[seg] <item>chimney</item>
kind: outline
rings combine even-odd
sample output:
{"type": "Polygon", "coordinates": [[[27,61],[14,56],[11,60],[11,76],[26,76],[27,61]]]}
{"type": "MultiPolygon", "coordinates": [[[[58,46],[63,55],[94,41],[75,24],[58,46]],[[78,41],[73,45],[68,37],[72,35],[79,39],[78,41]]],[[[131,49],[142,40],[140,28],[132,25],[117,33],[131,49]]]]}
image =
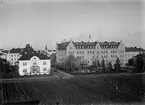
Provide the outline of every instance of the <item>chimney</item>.
{"type": "Polygon", "coordinates": [[[30,44],[26,44],[26,47],[30,47],[30,44]]]}

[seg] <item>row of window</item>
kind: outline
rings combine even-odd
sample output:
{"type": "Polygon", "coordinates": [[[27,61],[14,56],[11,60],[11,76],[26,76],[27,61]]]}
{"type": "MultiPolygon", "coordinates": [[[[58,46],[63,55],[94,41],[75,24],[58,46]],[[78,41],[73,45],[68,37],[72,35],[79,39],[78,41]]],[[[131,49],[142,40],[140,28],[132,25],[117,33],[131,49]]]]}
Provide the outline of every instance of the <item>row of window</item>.
{"type": "Polygon", "coordinates": [[[16,61],[19,60],[15,58],[13,59],[12,57],[11,61],[16,61]]]}
{"type": "MultiPolygon", "coordinates": [[[[109,46],[112,48],[119,48],[116,46],[109,46]]],[[[102,48],[108,48],[108,46],[102,46],[102,48]]]]}
{"type": "MultiPolygon", "coordinates": [[[[81,49],[85,47],[83,46],[76,46],[76,48],[80,48],[81,49]]],[[[95,46],[88,46],[85,48],[95,48],[95,46]]]]}
{"type": "MultiPolygon", "coordinates": [[[[91,54],[95,54],[95,51],[89,51],[86,53],[91,54]]],[[[77,51],[77,54],[84,54],[84,51],[77,51]]],[[[68,51],[68,54],[74,54],[74,52],[72,51],[68,51]]],[[[97,53],[99,53],[98,51],[97,53]]]]}
{"type": "Polygon", "coordinates": [[[103,58],[108,58],[108,55],[103,55],[105,56],[100,56],[103,58]]]}
{"type": "Polygon", "coordinates": [[[15,54],[11,55],[11,57],[19,57],[19,55],[18,54],[15,54]]]}
{"type": "Polygon", "coordinates": [[[77,56],[78,59],[84,59],[84,56],[77,56]]]}
{"type": "MultiPolygon", "coordinates": [[[[27,66],[27,62],[23,62],[23,66],[27,66]]],[[[47,62],[45,61],[44,60],[43,65],[47,65],[47,62]]],[[[36,64],[36,63],[35,62],[35,64],[36,64]]]]}
{"type": "MultiPolygon", "coordinates": [[[[24,70],[23,68],[23,72],[26,73],[28,72],[26,67],[24,70]]],[[[43,71],[47,71],[47,67],[45,67],[44,66],[43,71]]]]}
{"type": "MultiPolygon", "coordinates": [[[[95,53],[95,51],[89,51],[86,53],[91,54],[95,54],[95,53]]],[[[84,51],[77,51],[77,54],[84,54],[84,51]]],[[[68,51],[68,54],[74,54],[74,51],[68,51]]],[[[108,53],[108,51],[101,51],[101,53],[108,53]]],[[[117,51],[111,51],[111,53],[117,53],[117,51]]],[[[99,53],[99,51],[96,52],[98,55],[99,53]]]]}

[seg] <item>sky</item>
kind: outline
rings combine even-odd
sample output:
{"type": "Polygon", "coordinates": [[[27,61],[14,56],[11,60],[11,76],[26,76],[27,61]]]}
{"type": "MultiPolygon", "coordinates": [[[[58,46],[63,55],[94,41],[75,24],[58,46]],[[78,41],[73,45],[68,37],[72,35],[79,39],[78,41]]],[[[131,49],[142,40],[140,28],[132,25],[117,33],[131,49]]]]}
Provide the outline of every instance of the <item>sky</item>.
{"type": "Polygon", "coordinates": [[[145,34],[144,36],[145,29],[144,25],[145,23],[144,18],[145,14],[144,7],[144,0],[0,0],[1,5],[0,10],[0,48],[8,49],[14,47],[25,47],[25,45],[29,43],[35,48],[40,49],[44,49],[44,46],[47,45],[49,49],[56,49],[56,43],[66,39],[67,41],[71,40],[78,41],[88,41],[89,35],[90,33],[92,41],[123,41],[126,46],[136,46],[145,48],[145,34]]]}

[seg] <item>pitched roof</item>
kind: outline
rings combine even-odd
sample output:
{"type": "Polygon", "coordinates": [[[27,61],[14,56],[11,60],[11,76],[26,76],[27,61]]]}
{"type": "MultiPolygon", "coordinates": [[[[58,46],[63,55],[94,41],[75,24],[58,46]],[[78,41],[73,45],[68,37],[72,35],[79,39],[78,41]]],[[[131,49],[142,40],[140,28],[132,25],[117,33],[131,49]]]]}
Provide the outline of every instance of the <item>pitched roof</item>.
{"type": "Polygon", "coordinates": [[[30,53],[24,54],[18,59],[21,60],[30,60],[33,56],[37,56],[40,60],[50,59],[51,58],[43,54],[36,52],[38,53],[30,53]]]}
{"type": "Polygon", "coordinates": [[[21,60],[30,60],[33,56],[37,56],[38,58],[42,60],[45,59],[49,59],[49,57],[39,52],[36,52],[32,47],[28,46],[26,46],[21,52],[22,56],[18,59],[21,60]]]}
{"type": "MultiPolygon", "coordinates": [[[[80,41],[82,42],[76,42],[72,41],[72,42],[77,49],[95,49],[96,44],[99,43],[101,48],[118,48],[118,47],[121,42],[113,42],[115,41],[111,42],[106,42],[108,41],[102,42],[95,42],[97,41],[93,42],[86,42],[80,41]]],[[[63,43],[65,42],[57,44],[58,46],[58,50],[66,50],[67,45],[70,43],[68,42],[63,43]]]]}
{"type": "Polygon", "coordinates": [[[10,53],[20,53],[22,49],[23,48],[12,48],[10,51],[10,53]]]}
{"type": "Polygon", "coordinates": [[[2,50],[3,53],[8,53],[10,51],[6,50],[2,50]]]}
{"type": "Polygon", "coordinates": [[[110,42],[104,41],[106,42],[99,42],[101,48],[118,48],[118,47],[120,43],[121,42],[113,42],[115,41],[110,42]]]}
{"type": "Polygon", "coordinates": [[[143,48],[131,47],[126,47],[125,50],[125,52],[134,52],[145,51],[143,48]]]}

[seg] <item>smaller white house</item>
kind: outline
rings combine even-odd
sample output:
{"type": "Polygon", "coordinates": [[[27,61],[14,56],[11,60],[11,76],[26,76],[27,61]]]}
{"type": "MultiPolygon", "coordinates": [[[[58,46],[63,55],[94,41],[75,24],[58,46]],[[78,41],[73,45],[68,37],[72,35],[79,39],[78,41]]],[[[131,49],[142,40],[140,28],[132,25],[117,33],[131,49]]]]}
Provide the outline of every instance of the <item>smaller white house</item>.
{"type": "Polygon", "coordinates": [[[22,55],[19,60],[19,73],[21,76],[26,75],[35,75],[50,74],[51,65],[50,58],[47,56],[41,53],[39,53],[33,50],[33,48],[28,45],[27,44],[26,48],[24,48],[21,54],[22,54],[22,55]]]}

